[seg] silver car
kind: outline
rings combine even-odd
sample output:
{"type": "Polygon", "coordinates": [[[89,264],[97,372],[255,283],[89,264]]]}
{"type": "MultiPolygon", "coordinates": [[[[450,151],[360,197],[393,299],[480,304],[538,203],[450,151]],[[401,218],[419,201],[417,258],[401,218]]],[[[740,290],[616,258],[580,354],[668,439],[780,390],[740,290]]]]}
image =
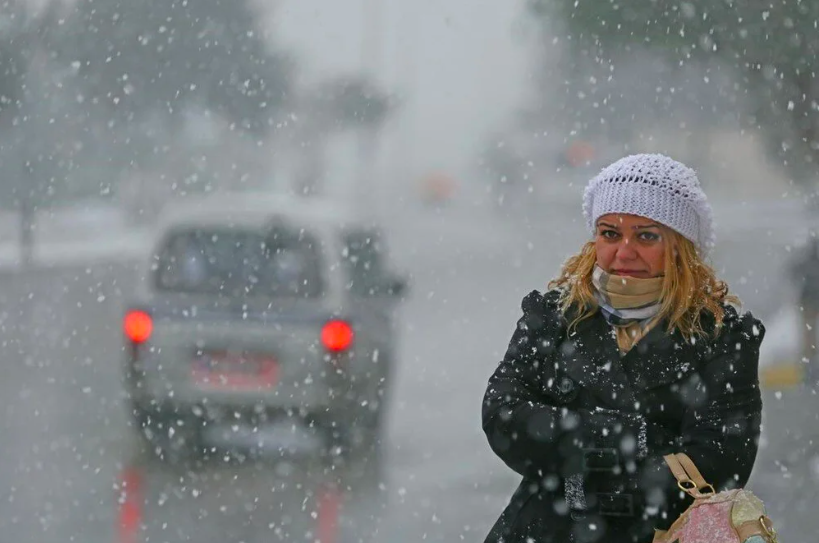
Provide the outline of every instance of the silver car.
{"type": "Polygon", "coordinates": [[[317,203],[275,197],[246,195],[203,199],[170,208],[158,225],[156,239],[140,277],[138,293],[124,313],[126,391],[137,427],[158,448],[179,442],[187,450],[211,451],[223,448],[301,453],[316,450],[350,452],[379,445],[392,369],[395,362],[395,311],[405,289],[405,281],[387,269],[381,236],[376,228],[317,203]]]}

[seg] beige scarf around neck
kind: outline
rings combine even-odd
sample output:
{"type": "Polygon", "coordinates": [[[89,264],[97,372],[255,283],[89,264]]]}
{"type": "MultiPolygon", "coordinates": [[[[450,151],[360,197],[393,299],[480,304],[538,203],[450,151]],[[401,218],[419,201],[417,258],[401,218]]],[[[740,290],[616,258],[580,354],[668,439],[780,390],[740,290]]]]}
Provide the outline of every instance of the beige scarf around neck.
{"type": "MultiPolygon", "coordinates": [[[[650,278],[646,279],[614,275],[606,273],[598,268],[595,273],[594,283],[601,306],[605,305],[610,317],[612,311],[618,315],[627,315],[636,311],[639,315],[640,308],[647,308],[658,305],[662,296],[663,277],[650,278]]],[[[610,318],[606,319],[613,325],[621,354],[625,354],[645,336],[657,322],[656,316],[631,322],[616,323],[610,318]]]]}

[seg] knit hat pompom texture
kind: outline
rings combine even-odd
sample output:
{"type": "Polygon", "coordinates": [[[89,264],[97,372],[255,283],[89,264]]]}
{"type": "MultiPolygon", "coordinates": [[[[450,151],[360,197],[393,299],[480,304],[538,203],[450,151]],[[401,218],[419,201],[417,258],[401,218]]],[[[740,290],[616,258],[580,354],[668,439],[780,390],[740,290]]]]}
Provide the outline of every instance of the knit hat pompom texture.
{"type": "Polygon", "coordinates": [[[693,242],[704,256],[715,245],[715,237],[712,211],[694,170],[666,156],[658,154],[639,154],[625,157],[605,168],[589,182],[584,192],[583,211],[589,229],[594,236],[596,222],[601,216],[612,213],[629,214],[645,217],[671,228],[693,242]]]}

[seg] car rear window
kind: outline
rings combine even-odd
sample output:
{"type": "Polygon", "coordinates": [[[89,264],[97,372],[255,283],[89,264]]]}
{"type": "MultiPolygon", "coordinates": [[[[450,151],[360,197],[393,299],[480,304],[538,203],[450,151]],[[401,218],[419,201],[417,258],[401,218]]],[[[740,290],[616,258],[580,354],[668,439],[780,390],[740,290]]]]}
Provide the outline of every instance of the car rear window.
{"type": "Polygon", "coordinates": [[[317,239],[305,232],[277,228],[268,233],[227,229],[197,229],[174,232],[166,238],[159,253],[156,269],[156,288],[166,291],[211,294],[237,297],[297,297],[314,298],[323,295],[324,287],[321,266],[321,251],[317,239]]]}

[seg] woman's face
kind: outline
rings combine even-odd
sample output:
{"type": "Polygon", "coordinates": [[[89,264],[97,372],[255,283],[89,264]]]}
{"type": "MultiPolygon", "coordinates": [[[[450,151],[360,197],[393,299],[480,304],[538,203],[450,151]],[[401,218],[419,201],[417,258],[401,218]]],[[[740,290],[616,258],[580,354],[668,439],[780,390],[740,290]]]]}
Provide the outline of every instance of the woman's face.
{"type": "Polygon", "coordinates": [[[641,278],[651,278],[661,276],[664,271],[666,243],[670,243],[665,234],[665,228],[650,219],[633,215],[621,214],[609,214],[600,217],[597,222],[595,240],[597,265],[607,272],[613,274],[641,278]]]}

